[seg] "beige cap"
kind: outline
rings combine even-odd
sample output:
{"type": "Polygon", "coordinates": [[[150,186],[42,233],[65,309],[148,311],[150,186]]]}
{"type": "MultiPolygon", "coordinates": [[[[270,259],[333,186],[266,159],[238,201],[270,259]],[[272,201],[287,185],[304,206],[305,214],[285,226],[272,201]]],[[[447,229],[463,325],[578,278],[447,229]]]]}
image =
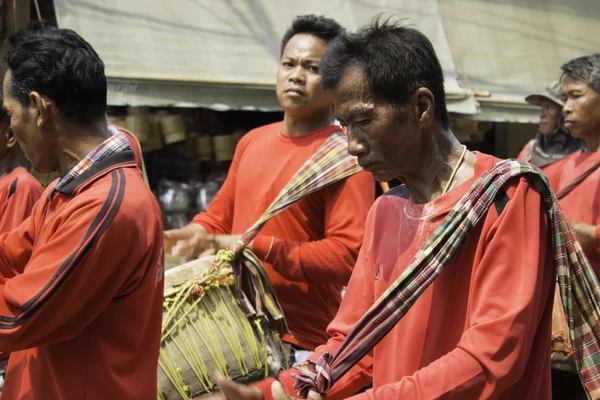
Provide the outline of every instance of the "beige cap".
{"type": "Polygon", "coordinates": [[[525,98],[526,102],[535,105],[541,105],[541,102],[545,99],[549,100],[561,106],[564,106],[564,102],[562,99],[562,86],[560,81],[555,81],[549,86],[543,92],[530,95],[525,98]]]}

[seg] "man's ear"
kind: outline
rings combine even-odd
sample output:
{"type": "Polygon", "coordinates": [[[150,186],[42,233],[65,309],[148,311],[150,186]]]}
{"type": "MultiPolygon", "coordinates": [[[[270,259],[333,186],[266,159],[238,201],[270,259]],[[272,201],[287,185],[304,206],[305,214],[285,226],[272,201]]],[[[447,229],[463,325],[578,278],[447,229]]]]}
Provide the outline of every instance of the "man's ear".
{"type": "Polygon", "coordinates": [[[11,149],[17,145],[17,141],[15,136],[11,128],[10,127],[7,129],[6,136],[7,136],[6,141],[6,147],[9,149],[11,149]]]}
{"type": "Polygon", "coordinates": [[[418,119],[419,123],[422,128],[428,128],[433,122],[435,118],[434,114],[435,106],[435,99],[432,93],[429,89],[422,87],[417,90],[414,94],[418,108],[418,119]]]}
{"type": "Polygon", "coordinates": [[[33,107],[34,118],[36,119],[36,124],[38,128],[43,127],[48,120],[51,114],[55,108],[55,103],[46,96],[42,95],[38,92],[32,91],[29,96],[31,104],[33,107]]]}

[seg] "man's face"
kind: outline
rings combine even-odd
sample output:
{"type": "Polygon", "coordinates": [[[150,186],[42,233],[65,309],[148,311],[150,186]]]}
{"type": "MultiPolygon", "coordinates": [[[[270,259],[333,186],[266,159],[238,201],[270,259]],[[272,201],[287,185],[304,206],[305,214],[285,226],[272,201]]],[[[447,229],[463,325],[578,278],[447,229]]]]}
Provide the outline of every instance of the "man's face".
{"type": "Polygon", "coordinates": [[[42,133],[42,128],[38,127],[38,118],[39,114],[35,105],[31,102],[29,107],[23,107],[19,100],[12,95],[11,85],[12,73],[10,69],[5,74],[3,85],[3,89],[4,99],[3,106],[10,117],[10,127],[26,157],[37,171],[43,173],[49,173],[54,171],[55,162],[52,157],[53,151],[53,144],[48,141],[42,133]]]}
{"type": "Polygon", "coordinates": [[[565,76],[563,80],[562,89],[565,104],[563,108],[563,112],[565,117],[565,128],[569,130],[574,137],[581,138],[596,138],[600,133],[600,94],[593,89],[585,82],[565,76]]]}
{"type": "Polygon", "coordinates": [[[318,70],[319,64],[327,47],[325,42],[311,34],[297,34],[291,38],[285,47],[280,62],[276,79],[276,92],[279,102],[287,114],[294,115],[309,115],[322,110],[332,110],[331,96],[324,90],[318,70]]]}
{"type": "Polygon", "coordinates": [[[553,133],[556,126],[560,118],[562,107],[558,104],[554,102],[547,99],[543,99],[541,103],[540,122],[540,130],[543,135],[550,135],[553,133]]]}
{"type": "Polygon", "coordinates": [[[381,101],[374,99],[368,86],[362,69],[358,67],[348,67],[339,83],[331,92],[336,111],[336,116],[348,130],[348,152],[357,157],[360,165],[366,171],[371,173],[376,180],[383,182],[414,172],[418,165],[421,152],[421,139],[417,117],[418,113],[413,97],[407,105],[399,109],[381,101]]]}

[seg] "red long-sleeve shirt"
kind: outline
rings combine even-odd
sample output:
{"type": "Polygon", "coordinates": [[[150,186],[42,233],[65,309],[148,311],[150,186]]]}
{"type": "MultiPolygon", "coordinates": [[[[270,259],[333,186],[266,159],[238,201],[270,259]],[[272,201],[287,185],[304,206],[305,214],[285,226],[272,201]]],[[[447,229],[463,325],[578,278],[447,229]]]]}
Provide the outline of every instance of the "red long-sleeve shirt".
{"type": "MultiPolygon", "coordinates": [[[[544,210],[540,195],[523,178],[509,183],[504,192],[499,195],[485,217],[479,222],[442,273],[422,295],[408,312],[374,350],[340,380],[328,394],[327,399],[347,398],[373,379],[373,388],[352,398],[356,400],[421,399],[447,398],[466,399],[551,399],[550,357],[554,262],[548,217],[544,210]]],[[[363,246],[338,315],[327,329],[332,338],[309,358],[315,360],[326,350],[334,355],[349,331],[386,289],[398,278],[414,256],[474,181],[497,160],[493,157],[477,153],[474,177],[430,203],[418,205],[411,202],[400,187],[379,198],[370,212],[367,221],[363,246]]],[[[295,394],[289,370],[279,376],[288,393],[295,394]]],[[[257,385],[268,393],[265,382],[257,385]]]]}
{"type": "MultiPolygon", "coordinates": [[[[326,328],[335,315],[341,301],[341,289],[348,282],[360,247],[367,213],[374,200],[375,185],[372,176],[363,172],[327,187],[305,198],[268,222],[254,241],[253,251],[262,259],[281,303],[293,338],[286,335],[285,339],[310,351],[327,339],[326,328]]],[[[245,135],[238,145],[225,183],[205,213],[198,214],[192,222],[201,224],[209,233],[224,234],[242,234],[255,223],[297,171],[332,133],[340,128],[332,125],[300,137],[291,137],[281,132],[282,123],[275,123],[254,130],[245,135]]]]}
{"type": "Polygon", "coordinates": [[[56,183],[49,186],[33,209],[31,217],[14,231],[0,235],[0,351],[12,352],[2,395],[2,400],[93,399],[126,399],[155,400],[157,395],[157,366],[162,317],[163,283],[163,241],[160,211],[154,197],[142,180],[131,150],[110,155],[50,196],[56,183]]]}
{"type": "MultiPolygon", "coordinates": [[[[582,247],[597,276],[600,277],[600,167],[584,180],[568,194],[563,198],[559,202],[567,218],[571,221],[584,223],[596,226],[594,243],[590,244],[582,243],[582,247]]],[[[549,177],[554,189],[557,193],[581,175],[600,160],[600,152],[578,151],[556,163],[557,167],[549,177]]]]}
{"type": "Polygon", "coordinates": [[[43,188],[39,182],[23,167],[17,167],[10,173],[0,179],[0,233],[9,232],[19,226],[31,213],[33,206],[43,193],[43,188]]]}

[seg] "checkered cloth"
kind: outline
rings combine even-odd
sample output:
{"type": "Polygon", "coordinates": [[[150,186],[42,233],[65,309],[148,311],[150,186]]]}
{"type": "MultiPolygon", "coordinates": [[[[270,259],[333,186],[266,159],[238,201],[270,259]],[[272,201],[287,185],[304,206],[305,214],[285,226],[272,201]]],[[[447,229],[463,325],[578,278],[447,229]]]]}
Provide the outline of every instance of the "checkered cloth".
{"type": "Polygon", "coordinates": [[[464,240],[478,222],[486,213],[500,189],[512,178],[524,176],[540,194],[547,209],[551,221],[557,277],[561,302],[567,317],[569,334],[573,344],[579,374],[590,398],[600,398],[600,287],[598,281],[549,185],[545,176],[536,168],[527,163],[514,160],[506,160],[500,162],[486,172],[459,201],[443,222],[418,252],[404,272],[373,305],[348,334],[335,356],[328,353],[323,354],[317,362],[308,361],[295,366],[299,373],[293,375],[297,380],[295,386],[303,397],[318,399],[353,366],[375,347],[406,313],[419,297],[442,271],[457,251],[464,240]]]}
{"type": "Polygon", "coordinates": [[[68,184],[74,179],[90,168],[95,164],[101,161],[109,156],[122,151],[128,150],[130,145],[126,137],[120,133],[116,134],[111,133],[111,136],[93,149],[60,180],[51,193],[53,194],[68,184]]]}
{"type": "Polygon", "coordinates": [[[281,332],[288,332],[280,305],[266,273],[258,258],[249,250],[248,245],[256,236],[265,223],[295,203],[309,195],[331,184],[346,178],[361,171],[356,159],[347,152],[347,136],[341,131],[335,131],[302,166],[283,189],[255,224],[246,231],[241,241],[229,250],[220,250],[214,264],[225,262],[230,263],[234,271],[236,286],[236,297],[244,309],[247,315],[254,315],[265,316],[271,322],[271,326],[281,332]]]}

